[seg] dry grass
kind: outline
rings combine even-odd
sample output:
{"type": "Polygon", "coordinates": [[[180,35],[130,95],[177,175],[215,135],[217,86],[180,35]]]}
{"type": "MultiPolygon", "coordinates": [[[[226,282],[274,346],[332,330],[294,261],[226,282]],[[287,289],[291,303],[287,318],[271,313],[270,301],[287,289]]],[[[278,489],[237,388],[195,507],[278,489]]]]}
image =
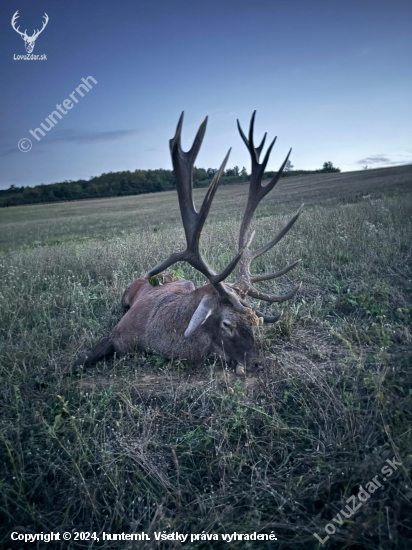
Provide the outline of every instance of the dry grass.
{"type": "MultiPolygon", "coordinates": [[[[15,248],[0,256],[2,286],[0,293],[2,407],[1,416],[1,511],[5,520],[0,543],[9,548],[11,530],[45,531],[148,532],[162,531],[188,533],[276,532],[278,548],[319,548],[313,532],[325,537],[324,527],[346,504],[345,500],[379,473],[386,459],[394,457],[403,465],[328,541],[329,548],[376,549],[406,548],[411,535],[411,387],[410,224],[410,193],[389,197],[372,197],[331,205],[329,201],[307,207],[295,229],[255,269],[279,268],[299,257],[303,260],[292,278],[303,281],[302,293],[286,307],[282,322],[256,333],[266,358],[266,370],[238,379],[222,365],[209,363],[190,370],[150,352],[98,365],[79,377],[64,373],[76,354],[107,333],[121,315],[119,300],[126,284],[168,254],[184,237],[172,214],[163,225],[147,223],[167,194],[146,198],[155,205],[137,232],[127,229],[133,213],[92,213],[91,220],[101,219],[101,228],[117,216],[122,231],[112,238],[91,227],[83,241],[15,248]]],[[[212,265],[219,270],[235,250],[238,212],[228,219],[218,204],[213,218],[202,240],[212,265]]],[[[285,222],[295,204],[293,200],[275,213],[271,202],[256,222],[257,244],[285,222]]],[[[58,221],[40,221],[40,241],[65,239],[64,231],[54,235],[58,221]]],[[[70,232],[88,208],[94,209],[96,202],[72,205],[83,210],[64,222],[70,232]]],[[[232,548],[263,548],[262,542],[233,542],[232,548]]],[[[138,548],[175,548],[173,542],[151,543],[138,548]]],[[[185,275],[201,285],[201,277],[184,265],[185,275]]],[[[126,542],[111,543],[106,548],[135,548],[126,542]]],[[[87,541],[70,548],[104,547],[87,541]]],[[[210,548],[209,542],[196,541],[192,548],[210,548]]]]}

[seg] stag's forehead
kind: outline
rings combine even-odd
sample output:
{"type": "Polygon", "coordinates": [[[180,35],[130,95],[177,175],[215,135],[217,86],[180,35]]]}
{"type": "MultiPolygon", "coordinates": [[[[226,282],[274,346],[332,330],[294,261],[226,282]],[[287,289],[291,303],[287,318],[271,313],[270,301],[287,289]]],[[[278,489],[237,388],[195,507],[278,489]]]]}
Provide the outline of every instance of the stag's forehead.
{"type": "Polygon", "coordinates": [[[235,310],[232,304],[228,303],[223,306],[221,310],[221,318],[227,320],[239,326],[239,325],[250,326],[250,323],[246,315],[235,310]]]}
{"type": "Polygon", "coordinates": [[[237,312],[234,310],[233,306],[229,303],[222,306],[220,311],[222,319],[225,319],[229,321],[234,321],[238,316],[237,312]]]}

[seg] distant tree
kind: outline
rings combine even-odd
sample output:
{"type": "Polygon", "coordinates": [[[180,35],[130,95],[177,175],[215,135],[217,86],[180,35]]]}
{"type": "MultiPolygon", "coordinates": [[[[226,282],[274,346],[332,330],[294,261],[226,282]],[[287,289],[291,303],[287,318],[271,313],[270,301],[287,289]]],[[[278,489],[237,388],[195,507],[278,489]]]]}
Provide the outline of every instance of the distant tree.
{"type": "Polygon", "coordinates": [[[369,168],[367,164],[366,163],[363,167],[363,170],[368,170],[369,168]]]}
{"type": "Polygon", "coordinates": [[[285,166],[284,171],[289,172],[289,171],[293,171],[294,167],[294,164],[293,166],[290,160],[288,160],[285,166]]]}
{"type": "Polygon", "coordinates": [[[205,169],[201,168],[194,167],[193,172],[193,179],[194,181],[197,180],[201,181],[207,179],[207,173],[205,169]]]}
{"type": "Polygon", "coordinates": [[[206,172],[207,172],[207,177],[210,179],[212,179],[217,171],[217,169],[209,168],[208,168],[206,172]]]}
{"type": "Polygon", "coordinates": [[[321,171],[322,172],[330,173],[335,172],[339,172],[341,171],[340,168],[334,167],[332,162],[330,161],[328,161],[324,163],[322,168],[321,171]]]}
{"type": "Polygon", "coordinates": [[[95,184],[93,183],[88,186],[88,192],[89,196],[93,196],[98,195],[99,191],[98,186],[95,184]]]}
{"type": "MultiPolygon", "coordinates": [[[[87,179],[80,179],[76,181],[66,180],[45,185],[41,184],[33,187],[25,186],[18,187],[11,185],[9,189],[0,189],[0,207],[24,204],[93,198],[112,197],[157,192],[175,188],[176,184],[173,171],[169,169],[143,170],[137,169],[133,171],[106,172],[98,176],[91,176],[87,179]]],[[[246,168],[237,166],[227,169],[221,180],[221,185],[233,185],[247,181],[249,177],[246,168]]],[[[194,187],[207,187],[217,170],[213,168],[206,169],[195,167],[193,171],[194,187]]],[[[324,164],[324,168],[313,171],[303,170],[294,170],[292,165],[288,163],[284,176],[303,175],[328,171],[341,171],[329,162],[324,164]]],[[[265,172],[265,177],[273,177],[277,172],[265,172]]]]}

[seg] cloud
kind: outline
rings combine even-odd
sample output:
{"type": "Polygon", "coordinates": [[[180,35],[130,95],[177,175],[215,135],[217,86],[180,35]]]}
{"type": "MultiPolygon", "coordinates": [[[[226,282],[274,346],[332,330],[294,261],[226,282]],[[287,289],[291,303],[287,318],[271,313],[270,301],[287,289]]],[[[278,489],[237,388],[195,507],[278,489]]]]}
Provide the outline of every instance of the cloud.
{"type": "MultiPolygon", "coordinates": [[[[22,155],[22,152],[18,149],[17,144],[16,147],[5,151],[0,153],[0,157],[3,157],[11,155],[17,153],[18,155],[22,155]]],[[[42,154],[46,153],[46,151],[41,149],[36,149],[32,148],[28,153],[23,153],[24,154],[33,155],[42,154]]]]}
{"type": "Polygon", "coordinates": [[[95,143],[113,141],[130,137],[139,133],[139,130],[117,130],[97,132],[92,132],[73,130],[63,130],[61,131],[56,131],[55,134],[50,134],[50,139],[47,141],[62,142],[68,142],[85,144],[86,143],[95,143]]]}
{"type": "MultiPolygon", "coordinates": [[[[45,132],[46,136],[41,136],[42,147],[36,147],[37,140],[31,136],[30,137],[34,148],[28,154],[34,154],[45,153],[45,146],[55,143],[68,143],[89,144],[114,141],[126,138],[129,138],[140,133],[140,130],[117,130],[97,132],[91,132],[87,131],[70,129],[64,130],[56,130],[49,133],[45,132]]],[[[15,153],[21,154],[16,144],[16,147],[0,153],[1,158],[15,153]]]]}
{"type": "Polygon", "coordinates": [[[357,164],[364,165],[378,165],[375,167],[380,168],[399,165],[399,166],[411,164],[412,160],[411,155],[397,154],[394,155],[395,158],[390,158],[384,154],[376,154],[364,158],[357,161],[356,160],[357,164]]]}
{"type": "Polygon", "coordinates": [[[399,166],[408,165],[412,163],[412,159],[408,161],[394,161],[386,163],[385,166],[397,165],[399,166]]]}
{"type": "Polygon", "coordinates": [[[357,161],[357,164],[372,164],[389,163],[393,163],[394,161],[383,154],[376,154],[378,155],[373,155],[357,161]]]}

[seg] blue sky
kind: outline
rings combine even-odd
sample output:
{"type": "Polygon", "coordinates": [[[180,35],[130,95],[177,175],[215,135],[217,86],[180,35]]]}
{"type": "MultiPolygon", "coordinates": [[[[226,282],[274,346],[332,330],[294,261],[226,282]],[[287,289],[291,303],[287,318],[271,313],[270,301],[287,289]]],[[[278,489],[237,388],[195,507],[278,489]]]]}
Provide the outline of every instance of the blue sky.
{"type": "Polygon", "coordinates": [[[247,129],[252,110],[257,109],[256,130],[258,139],[264,131],[279,136],[267,169],[277,169],[291,146],[293,150],[291,160],[296,168],[315,169],[328,159],[345,171],[360,169],[364,163],[374,167],[412,162],[412,62],[412,3],[408,0],[291,0],[284,2],[273,0],[201,0],[99,0],[60,2],[48,0],[3,0],[0,9],[1,31],[1,73],[0,188],[86,178],[110,171],[171,167],[168,146],[181,111],[185,111],[183,145],[188,149],[200,123],[209,114],[208,130],[196,165],[204,167],[218,167],[229,147],[233,147],[228,166],[251,166],[247,151],[236,130],[237,117],[247,129]],[[38,143],[29,133],[43,122],[89,75],[98,81],[38,143]],[[49,23],[37,40],[32,54],[47,54],[47,61],[14,60],[14,56],[26,54],[24,41],[11,27],[12,16],[18,9],[20,30],[41,29],[43,13],[48,13],[49,23]],[[21,138],[31,138],[34,147],[25,154],[16,147],[21,138]]]}

